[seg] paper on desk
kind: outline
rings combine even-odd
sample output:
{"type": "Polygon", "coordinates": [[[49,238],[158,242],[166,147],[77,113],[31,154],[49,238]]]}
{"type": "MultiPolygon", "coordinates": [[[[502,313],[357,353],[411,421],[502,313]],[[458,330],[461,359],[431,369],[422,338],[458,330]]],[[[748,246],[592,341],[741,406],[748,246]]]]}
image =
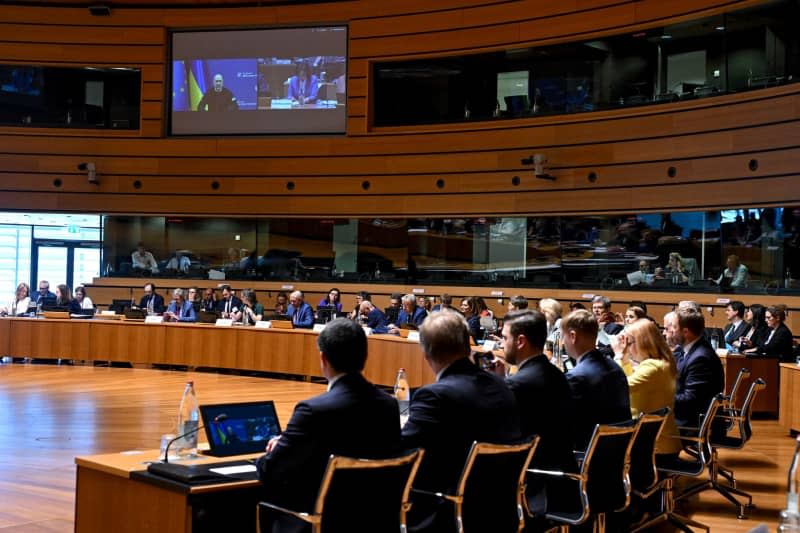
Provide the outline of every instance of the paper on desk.
{"type": "Polygon", "coordinates": [[[223,475],[231,475],[252,472],[256,472],[256,466],[252,464],[243,464],[245,465],[226,466],[228,467],[211,468],[209,469],[212,473],[223,475]]]}

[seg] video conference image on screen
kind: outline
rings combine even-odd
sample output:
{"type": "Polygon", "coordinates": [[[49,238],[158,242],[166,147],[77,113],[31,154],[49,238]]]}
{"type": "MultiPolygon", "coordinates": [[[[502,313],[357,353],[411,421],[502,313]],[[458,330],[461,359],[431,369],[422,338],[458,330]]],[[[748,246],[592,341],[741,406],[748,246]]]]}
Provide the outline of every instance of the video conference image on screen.
{"type": "Polygon", "coordinates": [[[345,129],[346,79],[346,27],[306,28],[174,33],[171,94],[171,132],[175,135],[208,134],[262,134],[343,133],[345,129]]]}

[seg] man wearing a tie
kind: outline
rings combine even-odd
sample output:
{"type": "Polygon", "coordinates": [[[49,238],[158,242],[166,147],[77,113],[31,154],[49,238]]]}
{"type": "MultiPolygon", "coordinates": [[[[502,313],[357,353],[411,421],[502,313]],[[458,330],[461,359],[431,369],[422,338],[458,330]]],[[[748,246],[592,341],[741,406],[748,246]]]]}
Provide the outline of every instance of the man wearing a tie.
{"type": "Polygon", "coordinates": [[[147,283],[144,287],[144,296],[140,299],[139,308],[146,310],[148,315],[159,314],[163,313],[164,309],[164,300],[162,296],[156,293],[156,286],[152,283],[147,283]]]}
{"type": "Polygon", "coordinates": [[[223,298],[217,303],[217,310],[220,314],[222,318],[231,318],[233,314],[238,312],[242,307],[242,301],[237,297],[235,295],[233,291],[229,285],[223,285],[221,288],[223,298]]]}
{"type": "Polygon", "coordinates": [[[292,319],[293,326],[296,328],[313,328],[314,318],[313,311],[310,305],[304,303],[304,294],[300,291],[293,291],[289,297],[290,305],[288,305],[286,315],[292,319]]]}

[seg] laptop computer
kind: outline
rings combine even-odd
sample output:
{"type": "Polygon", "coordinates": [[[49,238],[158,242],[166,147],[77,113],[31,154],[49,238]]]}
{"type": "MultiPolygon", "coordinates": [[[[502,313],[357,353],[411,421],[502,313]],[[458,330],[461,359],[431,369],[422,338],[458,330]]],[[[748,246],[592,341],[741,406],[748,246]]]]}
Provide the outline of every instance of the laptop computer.
{"type": "Polygon", "coordinates": [[[203,453],[217,457],[225,457],[244,454],[263,452],[269,440],[274,437],[280,435],[281,431],[275,406],[273,401],[263,401],[229,404],[221,404],[200,406],[200,411],[206,435],[209,445],[209,450],[203,453]],[[224,420],[218,421],[219,416],[224,420]]]}
{"type": "Polygon", "coordinates": [[[219,313],[212,311],[204,311],[200,310],[202,311],[197,311],[196,316],[196,321],[199,323],[215,323],[218,317],[219,317],[219,313]]]}

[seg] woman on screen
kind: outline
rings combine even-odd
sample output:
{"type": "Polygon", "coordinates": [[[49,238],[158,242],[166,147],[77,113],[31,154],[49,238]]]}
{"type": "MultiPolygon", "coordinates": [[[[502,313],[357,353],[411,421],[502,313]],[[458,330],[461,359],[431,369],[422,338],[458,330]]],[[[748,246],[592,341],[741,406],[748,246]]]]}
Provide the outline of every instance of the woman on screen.
{"type": "Polygon", "coordinates": [[[296,67],[296,75],[289,78],[288,96],[292,101],[302,105],[316,103],[319,85],[317,76],[311,74],[311,69],[309,65],[306,61],[300,61],[296,67]]]}

